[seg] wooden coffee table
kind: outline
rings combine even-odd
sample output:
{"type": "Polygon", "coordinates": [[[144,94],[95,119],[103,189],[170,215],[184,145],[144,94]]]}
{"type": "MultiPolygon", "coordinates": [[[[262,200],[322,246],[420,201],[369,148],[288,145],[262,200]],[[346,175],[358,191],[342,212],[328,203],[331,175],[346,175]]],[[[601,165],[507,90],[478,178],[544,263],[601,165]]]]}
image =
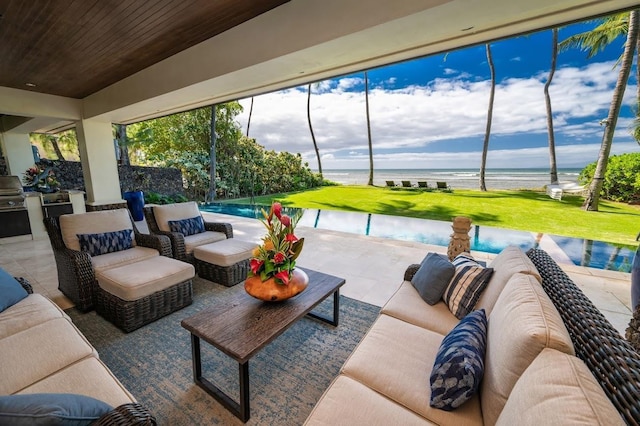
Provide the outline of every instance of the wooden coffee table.
{"type": "Polygon", "coordinates": [[[236,416],[246,423],[250,417],[249,360],[265,346],[280,335],[299,319],[307,315],[337,327],[339,319],[339,289],[345,283],[344,279],[312,270],[301,268],[309,275],[309,285],[305,291],[291,299],[280,302],[264,302],[253,298],[245,292],[243,286],[235,286],[227,291],[233,294],[222,303],[210,307],[182,321],[181,325],[191,333],[191,339],[194,382],[210,394],[236,416]],[[239,403],[202,376],[200,338],[238,362],[239,368],[239,403]],[[333,293],[333,317],[324,317],[311,312],[313,308],[333,293]]]}

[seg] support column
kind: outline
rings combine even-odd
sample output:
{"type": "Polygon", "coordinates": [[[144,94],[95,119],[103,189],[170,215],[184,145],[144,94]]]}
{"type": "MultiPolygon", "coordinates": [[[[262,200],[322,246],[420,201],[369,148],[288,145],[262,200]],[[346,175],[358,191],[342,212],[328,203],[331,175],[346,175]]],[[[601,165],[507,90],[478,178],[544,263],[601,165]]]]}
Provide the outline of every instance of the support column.
{"type": "Polygon", "coordinates": [[[87,197],[86,206],[88,211],[116,208],[126,208],[126,202],[121,197],[118,171],[111,123],[92,120],[81,120],[76,123],[76,129],[87,197]]]}
{"type": "Polygon", "coordinates": [[[29,168],[34,166],[35,162],[28,133],[15,133],[8,132],[0,134],[0,141],[2,145],[2,151],[6,162],[8,175],[17,175],[22,180],[24,172],[29,168]]]}

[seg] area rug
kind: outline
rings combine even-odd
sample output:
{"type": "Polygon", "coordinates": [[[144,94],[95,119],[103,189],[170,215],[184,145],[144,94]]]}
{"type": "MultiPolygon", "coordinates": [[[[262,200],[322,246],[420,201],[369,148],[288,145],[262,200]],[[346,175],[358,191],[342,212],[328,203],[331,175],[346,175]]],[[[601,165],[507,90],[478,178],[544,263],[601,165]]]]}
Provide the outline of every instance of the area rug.
{"type": "MultiPolygon", "coordinates": [[[[244,424],[193,382],[190,335],[180,324],[181,320],[203,309],[213,303],[224,303],[228,288],[196,277],[194,281],[194,301],[192,305],[130,333],[126,334],[98,315],[94,311],[84,314],[73,308],[66,311],[76,325],[97,350],[101,359],[137,400],[155,415],[160,425],[184,426],[217,424],[226,425],[244,424]]],[[[261,425],[301,425],[352,351],[373,323],[379,312],[378,307],[341,296],[340,305],[340,323],[337,328],[309,318],[302,318],[249,361],[251,418],[246,424],[261,425]]],[[[238,364],[203,341],[202,346],[203,375],[238,400],[238,364]]],[[[313,311],[329,314],[332,308],[332,297],[313,311]]]]}

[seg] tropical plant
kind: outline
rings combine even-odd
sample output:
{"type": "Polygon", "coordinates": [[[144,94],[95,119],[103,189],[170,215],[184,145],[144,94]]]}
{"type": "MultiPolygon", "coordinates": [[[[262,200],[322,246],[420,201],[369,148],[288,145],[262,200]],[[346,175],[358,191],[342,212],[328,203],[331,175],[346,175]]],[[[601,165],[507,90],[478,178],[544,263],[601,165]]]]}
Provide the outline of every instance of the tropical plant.
{"type": "Polygon", "coordinates": [[[613,15],[603,19],[601,24],[589,32],[574,35],[561,43],[560,48],[578,47],[588,51],[588,57],[592,57],[619,36],[626,33],[627,38],[625,44],[623,53],[620,60],[620,69],[614,90],[608,116],[603,122],[604,126],[604,131],[595,171],[588,188],[582,208],[588,211],[598,211],[598,206],[616,125],[633,60],[635,49],[638,42],[638,32],[639,12],[635,10],[628,13],[613,15]]]}
{"type": "MultiPolygon", "coordinates": [[[[625,154],[617,155],[609,157],[601,192],[602,198],[613,201],[628,202],[640,199],[640,153],[629,153],[625,154]]],[[[591,181],[595,172],[597,163],[593,162],[586,166],[581,172],[578,179],[582,183],[587,183],[591,181]]]]}
{"type": "Polygon", "coordinates": [[[265,226],[268,232],[262,239],[262,244],[255,248],[250,263],[250,276],[259,276],[262,282],[274,277],[276,282],[288,286],[292,271],[295,267],[295,261],[300,254],[304,243],[304,238],[298,239],[294,233],[296,225],[303,214],[303,210],[297,210],[292,216],[282,213],[282,205],[278,202],[273,202],[268,213],[262,208],[263,219],[260,220],[265,226]]]}
{"type": "Polygon", "coordinates": [[[495,71],[491,51],[490,44],[486,43],[486,54],[491,76],[491,87],[488,107],[486,128],[484,137],[480,173],[480,191],[487,191],[485,180],[486,161],[488,152],[492,121],[494,99],[496,82],[495,71]]]}
{"type": "Polygon", "coordinates": [[[368,185],[373,186],[374,168],[373,158],[372,141],[370,120],[369,99],[369,92],[368,75],[366,71],[364,72],[365,84],[365,101],[366,111],[367,133],[368,138],[369,158],[369,172],[368,185]]]}
{"type": "Polygon", "coordinates": [[[308,84],[307,90],[308,94],[307,99],[307,119],[311,136],[315,151],[318,163],[319,174],[321,179],[323,179],[323,175],[320,155],[311,120],[310,108],[311,92],[311,84],[308,84]]]}
{"type": "Polygon", "coordinates": [[[549,146],[550,168],[550,183],[558,183],[557,165],[556,161],[555,142],[553,123],[553,119],[551,101],[549,90],[556,68],[558,51],[558,28],[552,28],[552,55],[551,66],[548,78],[544,86],[544,92],[547,118],[548,140],[549,146]]]}

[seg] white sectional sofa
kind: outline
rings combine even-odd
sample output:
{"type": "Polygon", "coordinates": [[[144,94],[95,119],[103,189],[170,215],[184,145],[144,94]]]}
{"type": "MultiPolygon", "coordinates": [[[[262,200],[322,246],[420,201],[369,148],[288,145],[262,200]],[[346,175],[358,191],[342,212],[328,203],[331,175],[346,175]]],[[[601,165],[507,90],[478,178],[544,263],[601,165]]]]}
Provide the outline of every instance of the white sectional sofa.
{"type": "MultiPolygon", "coordinates": [[[[625,424],[624,420],[588,367],[576,354],[572,338],[578,333],[574,330],[570,334],[559,312],[541,284],[541,275],[528,256],[518,247],[508,247],[488,265],[495,271],[474,308],[485,310],[488,320],[484,361],[484,374],[479,390],[471,399],[452,411],[430,407],[430,376],[439,347],[444,338],[459,322],[442,300],[434,305],[427,304],[410,282],[419,265],[413,265],[408,269],[401,287],[382,309],[379,317],[343,366],[339,375],[325,392],[306,421],[305,425],[460,425],[625,424]]],[[[619,389],[621,394],[630,393],[631,402],[637,396],[638,370],[630,374],[636,381],[631,391],[619,389]]],[[[621,378],[628,374],[621,366],[621,378]]],[[[640,365],[636,353],[634,366],[640,365]]],[[[632,419],[635,407],[628,410],[632,419]]]]}
{"type": "Polygon", "coordinates": [[[31,293],[30,286],[23,280],[23,284],[29,295],[0,312],[0,397],[3,403],[0,413],[0,424],[15,424],[7,419],[6,407],[9,403],[2,395],[53,394],[69,394],[92,397],[111,406],[114,410],[105,414],[96,424],[156,424],[153,416],[137,403],[135,399],[99,358],[98,353],[75,326],[67,315],[54,303],[43,295],[31,293]]]}

